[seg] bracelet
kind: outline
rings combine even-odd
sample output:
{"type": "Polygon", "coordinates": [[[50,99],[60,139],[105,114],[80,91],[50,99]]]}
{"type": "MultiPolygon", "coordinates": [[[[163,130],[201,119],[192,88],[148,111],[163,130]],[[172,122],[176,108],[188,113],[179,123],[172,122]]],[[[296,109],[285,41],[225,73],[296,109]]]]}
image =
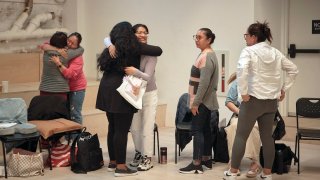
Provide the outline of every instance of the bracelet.
{"type": "Polygon", "coordinates": [[[61,63],[59,66],[58,64],[58,68],[62,68],[62,67],[61,63]]]}

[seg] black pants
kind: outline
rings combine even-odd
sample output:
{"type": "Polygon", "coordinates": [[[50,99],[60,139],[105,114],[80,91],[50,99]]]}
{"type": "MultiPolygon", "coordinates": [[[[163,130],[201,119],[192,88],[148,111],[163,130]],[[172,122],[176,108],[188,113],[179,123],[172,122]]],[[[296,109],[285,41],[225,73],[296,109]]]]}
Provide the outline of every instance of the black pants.
{"type": "Polygon", "coordinates": [[[193,160],[201,160],[202,156],[211,156],[212,154],[212,137],[210,125],[211,117],[211,112],[205,105],[201,104],[200,104],[198,109],[199,113],[198,114],[194,116],[193,114],[192,119],[192,123],[193,143],[193,160]]]}
{"type": "Polygon", "coordinates": [[[126,162],[126,155],[127,145],[128,135],[129,129],[131,125],[133,117],[133,113],[107,113],[108,123],[109,121],[108,132],[107,140],[109,155],[110,161],[116,161],[117,164],[125,164],[126,162]]]}

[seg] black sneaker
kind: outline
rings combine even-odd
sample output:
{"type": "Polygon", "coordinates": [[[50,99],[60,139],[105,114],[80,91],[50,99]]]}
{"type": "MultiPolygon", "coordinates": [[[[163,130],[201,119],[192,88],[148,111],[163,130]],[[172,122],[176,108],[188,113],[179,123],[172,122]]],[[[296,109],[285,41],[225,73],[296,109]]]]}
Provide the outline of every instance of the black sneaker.
{"type": "Polygon", "coordinates": [[[115,171],[116,167],[116,164],[109,163],[107,170],[110,172],[111,172],[115,171]]]}
{"type": "Polygon", "coordinates": [[[138,151],[136,151],[133,161],[132,160],[129,164],[131,165],[129,166],[136,167],[141,163],[141,162],[143,158],[142,154],[138,151]]]}
{"type": "Polygon", "coordinates": [[[212,169],[212,164],[213,164],[211,159],[203,161],[201,161],[201,163],[202,167],[206,170],[208,170],[212,169]]]}
{"type": "Polygon", "coordinates": [[[116,168],[115,171],[114,176],[117,177],[132,176],[136,175],[138,174],[136,170],[133,170],[127,167],[126,169],[120,169],[116,168]]]}
{"type": "Polygon", "coordinates": [[[203,173],[203,169],[201,164],[199,165],[194,165],[192,161],[189,165],[184,168],[179,169],[180,174],[181,173],[188,174],[196,173],[194,174],[201,174],[203,173]]]}

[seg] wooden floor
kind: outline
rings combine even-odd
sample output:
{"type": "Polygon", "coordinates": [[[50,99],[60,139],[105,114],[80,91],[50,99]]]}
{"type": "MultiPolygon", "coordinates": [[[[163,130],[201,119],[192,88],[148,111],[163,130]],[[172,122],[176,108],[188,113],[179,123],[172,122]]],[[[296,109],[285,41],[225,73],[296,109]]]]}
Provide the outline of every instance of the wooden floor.
{"type": "MultiPolygon", "coordinates": [[[[185,150],[182,152],[177,164],[174,163],[174,128],[159,128],[160,138],[160,146],[164,146],[168,148],[168,164],[159,164],[154,160],[154,168],[146,172],[139,172],[138,176],[124,177],[114,177],[113,172],[108,172],[106,167],[96,171],[85,174],[74,174],[70,169],[70,167],[60,168],[54,168],[51,172],[47,167],[44,176],[30,177],[26,178],[29,180],[44,180],[42,179],[51,180],[70,180],[74,179],[78,180],[99,179],[103,180],[110,179],[151,180],[191,180],[198,179],[209,180],[222,179],[223,175],[223,171],[227,169],[227,164],[221,163],[217,163],[213,165],[213,169],[205,171],[204,174],[179,174],[178,169],[185,166],[191,162],[192,156],[192,143],[189,143],[185,150]]],[[[301,174],[297,176],[297,170],[296,166],[291,165],[291,171],[287,174],[280,175],[274,174],[273,177],[274,180],[285,180],[292,179],[303,180],[320,179],[320,145],[305,144],[301,144],[302,153],[301,162],[301,174]]],[[[131,135],[129,133],[129,138],[127,154],[127,160],[128,162],[133,159],[134,151],[133,144],[131,139],[131,135]]],[[[100,137],[100,141],[104,152],[105,165],[108,163],[108,156],[106,144],[106,137],[100,137]]],[[[243,159],[241,169],[243,174],[237,179],[249,179],[244,176],[249,165],[249,161],[243,159]]],[[[288,146],[289,144],[293,150],[295,145],[291,142],[285,142],[288,146]]],[[[21,178],[9,177],[9,179],[23,179],[21,178]]]]}

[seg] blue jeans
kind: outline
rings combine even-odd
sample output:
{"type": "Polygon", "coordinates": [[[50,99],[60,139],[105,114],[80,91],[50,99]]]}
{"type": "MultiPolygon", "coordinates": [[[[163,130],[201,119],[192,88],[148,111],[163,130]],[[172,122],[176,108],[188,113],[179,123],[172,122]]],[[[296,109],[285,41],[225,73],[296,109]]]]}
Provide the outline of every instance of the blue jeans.
{"type": "Polygon", "coordinates": [[[80,124],[84,123],[82,122],[83,120],[81,112],[82,111],[82,107],[84,100],[85,94],[85,90],[79,90],[81,91],[76,91],[70,92],[70,111],[71,119],[76,122],[80,124]]]}
{"type": "Polygon", "coordinates": [[[211,112],[205,105],[201,104],[200,104],[198,109],[199,113],[197,115],[193,116],[192,117],[192,132],[194,137],[193,142],[193,160],[201,160],[202,156],[211,156],[212,154],[212,135],[210,126],[211,116],[211,112]]]}

